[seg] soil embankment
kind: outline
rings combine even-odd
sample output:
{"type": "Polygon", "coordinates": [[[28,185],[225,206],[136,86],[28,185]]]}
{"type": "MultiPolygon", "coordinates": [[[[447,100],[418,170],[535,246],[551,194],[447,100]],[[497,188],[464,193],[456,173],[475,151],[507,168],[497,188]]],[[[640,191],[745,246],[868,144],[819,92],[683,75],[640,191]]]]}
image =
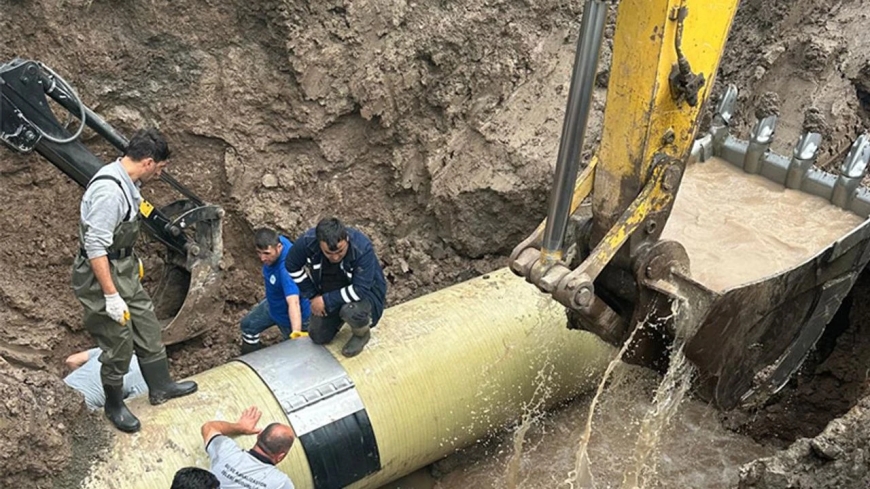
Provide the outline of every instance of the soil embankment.
{"type": "MultiPolygon", "coordinates": [[[[94,110],[127,135],[141,125],[157,125],[168,135],[175,154],[170,172],[201,197],[226,208],[224,318],[207,335],[169,349],[173,367],[180,376],[219,365],[237,353],[239,319],[262,295],[258,266],[250,242],[252,228],[272,225],[294,237],[328,213],[340,216],[372,236],[391,285],[388,301],[394,304],[504,265],[506,255],[542,218],[555,161],[579,17],[576,1],[440,3],[303,1],[225,2],[211,5],[167,0],[123,4],[88,0],[0,2],[0,63],[18,56],[42,61],[66,78],[94,110]]],[[[80,188],[43,159],[0,150],[0,194],[8,196],[0,214],[0,403],[0,479],[3,487],[49,487],[59,474],[81,465],[71,448],[95,419],[83,412],[77,398],[59,381],[64,356],[91,345],[80,323],[80,308],[69,288],[69,270],[75,251],[80,188]]],[[[834,169],[854,137],[870,126],[870,45],[866,9],[860,0],[745,1],[738,12],[715,92],[734,82],[741,91],[734,127],[743,136],[749,131],[758,102],[768,91],[779,94],[781,116],[774,148],[786,155],[807,119],[826,136],[820,162],[834,169]]],[[[726,421],[736,430],[779,445],[819,433],[833,416],[846,413],[866,391],[867,317],[860,306],[870,287],[857,287],[851,321],[829,334],[817,355],[775,403],[751,413],[731,413],[726,421]]],[[[604,88],[598,87],[588,140],[593,144],[599,130],[604,88]]],[[[162,205],[172,200],[170,189],[157,185],[144,193],[162,205]]],[[[84,138],[106,159],[113,155],[87,130],[84,138]]],[[[155,275],[161,264],[158,254],[150,253],[145,267],[155,275]]],[[[834,461],[861,452],[844,448],[834,461]]]]}

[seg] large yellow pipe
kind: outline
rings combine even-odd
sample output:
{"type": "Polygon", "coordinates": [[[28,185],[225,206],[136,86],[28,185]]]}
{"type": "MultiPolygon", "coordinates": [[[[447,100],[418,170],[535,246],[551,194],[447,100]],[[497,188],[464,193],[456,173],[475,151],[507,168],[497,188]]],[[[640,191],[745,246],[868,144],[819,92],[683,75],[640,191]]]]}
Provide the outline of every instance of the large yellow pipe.
{"type": "MultiPolygon", "coordinates": [[[[345,330],[328,348],[353,381],[370,420],[380,455],[381,469],[359,481],[351,487],[377,487],[436,460],[519,418],[526,409],[547,407],[581,393],[596,382],[612,351],[591,334],[566,330],[564,309],[504,269],[388,309],[364,353],[348,360],[338,353],[349,333],[345,330]]],[[[141,488],[168,487],[177,468],[189,466],[209,467],[198,428],[209,419],[235,420],[244,408],[255,403],[263,412],[261,426],[273,421],[288,423],[284,410],[258,375],[244,363],[235,361],[194,376],[200,387],[197,393],[154,408],[141,398],[128,403],[143,425],[136,435],[115,434],[107,458],[91,467],[85,488],[141,488]]],[[[300,489],[315,487],[303,444],[298,442],[279,466],[300,489]]],[[[287,352],[292,343],[258,352],[287,352]]],[[[243,437],[237,440],[246,449],[252,446],[254,437],[243,437]]]]}

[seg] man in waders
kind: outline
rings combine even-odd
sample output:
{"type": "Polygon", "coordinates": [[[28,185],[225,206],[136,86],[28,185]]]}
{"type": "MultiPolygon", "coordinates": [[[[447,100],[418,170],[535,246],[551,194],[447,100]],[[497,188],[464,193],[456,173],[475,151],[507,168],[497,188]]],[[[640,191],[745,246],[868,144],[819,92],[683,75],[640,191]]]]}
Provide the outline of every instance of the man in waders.
{"type": "Polygon", "coordinates": [[[350,326],[352,335],[341,351],[344,356],[352,357],[360,353],[370,339],[370,329],[377,325],[383,313],[386,295],[386,283],[381,265],[368,237],[358,230],[345,227],[341,221],[334,217],[321,220],[315,228],[310,229],[300,236],[288,254],[285,264],[291,278],[298,284],[303,297],[310,299],[311,315],[308,337],[316,344],[326,344],[332,341],[345,322],[350,326]]]}
{"type": "Polygon", "coordinates": [[[84,307],[84,325],[95,340],[102,352],[99,359],[101,364],[100,375],[106,399],[104,410],[107,417],[119,430],[132,433],[139,430],[140,422],[127,408],[124,402],[123,379],[128,370],[134,350],[144,379],[148,386],[150,403],[154,405],[195,392],[198,386],[192,381],[177,383],[170,378],[166,353],[161,336],[161,326],[154,313],[151,299],[140,283],[140,264],[133,250],[139,231],[138,211],[142,200],[139,190],[140,185],[158,177],[167,164],[170,152],[166,141],[156,129],[138,130],[131,139],[122,158],[100,169],[91,180],[82,198],[79,235],[80,251],[73,264],[72,284],[76,296],[84,307]]]}

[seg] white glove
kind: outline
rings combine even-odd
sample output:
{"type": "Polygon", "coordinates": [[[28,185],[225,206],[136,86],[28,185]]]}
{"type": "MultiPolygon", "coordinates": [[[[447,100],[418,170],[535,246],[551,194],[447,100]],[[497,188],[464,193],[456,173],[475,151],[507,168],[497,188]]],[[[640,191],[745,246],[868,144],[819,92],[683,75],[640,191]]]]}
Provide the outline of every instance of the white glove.
{"type": "Polygon", "coordinates": [[[114,294],[104,295],[106,304],[106,313],[115,321],[124,326],[130,317],[129,309],[125,301],[121,297],[118,292],[114,294]]]}

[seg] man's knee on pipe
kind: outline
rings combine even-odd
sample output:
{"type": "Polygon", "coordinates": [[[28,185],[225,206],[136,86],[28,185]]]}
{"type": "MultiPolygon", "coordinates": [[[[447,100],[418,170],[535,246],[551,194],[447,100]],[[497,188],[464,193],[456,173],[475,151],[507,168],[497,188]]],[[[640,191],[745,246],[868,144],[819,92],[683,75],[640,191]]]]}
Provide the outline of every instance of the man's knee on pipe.
{"type": "Polygon", "coordinates": [[[343,324],[347,323],[351,329],[352,335],[342,350],[343,355],[350,357],[359,354],[370,339],[370,328],[372,324],[372,307],[370,302],[364,299],[363,300],[346,304],[341,307],[337,313],[334,312],[325,316],[313,316],[309,330],[309,338],[316,344],[322,345],[330,343],[340,330],[343,324]]]}
{"type": "Polygon", "coordinates": [[[339,314],[342,320],[348,324],[353,329],[368,328],[371,324],[372,316],[371,309],[372,311],[371,303],[367,300],[363,300],[346,304],[341,307],[339,314]]]}
{"type": "Polygon", "coordinates": [[[314,344],[322,345],[330,343],[334,338],[342,327],[343,321],[339,314],[333,314],[325,316],[312,316],[309,328],[309,337],[314,344]]]}

